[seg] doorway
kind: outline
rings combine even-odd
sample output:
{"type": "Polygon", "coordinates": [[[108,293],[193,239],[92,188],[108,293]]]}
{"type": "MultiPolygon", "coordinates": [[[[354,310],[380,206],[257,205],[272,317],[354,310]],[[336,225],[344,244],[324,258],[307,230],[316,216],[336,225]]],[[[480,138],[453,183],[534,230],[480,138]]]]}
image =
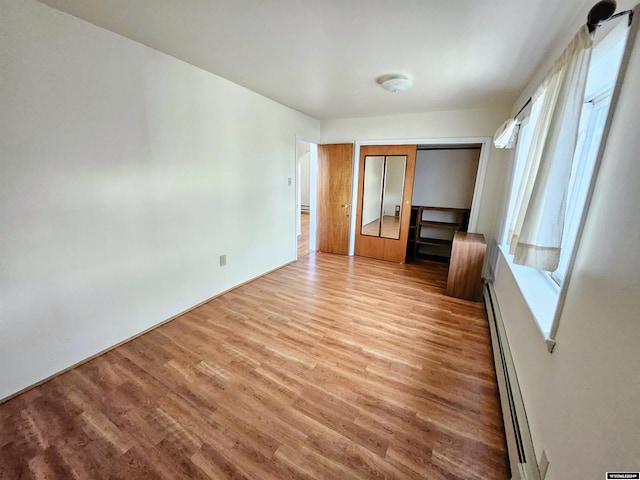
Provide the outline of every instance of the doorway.
{"type": "Polygon", "coordinates": [[[412,216],[409,229],[415,233],[409,240],[407,247],[407,262],[418,263],[422,260],[450,262],[454,234],[459,231],[466,232],[468,229],[482,145],[472,143],[455,145],[418,145],[412,204],[412,216]]]}
{"type": "Polygon", "coordinates": [[[318,170],[317,190],[318,210],[317,235],[317,251],[342,255],[348,255],[349,249],[351,214],[351,206],[353,167],[353,144],[323,144],[318,146],[318,156],[317,160],[318,170]]]}
{"type": "Polygon", "coordinates": [[[298,259],[308,255],[316,250],[316,208],[317,156],[317,144],[312,143],[301,139],[296,139],[296,183],[297,187],[296,196],[296,222],[297,256],[298,259]]]}

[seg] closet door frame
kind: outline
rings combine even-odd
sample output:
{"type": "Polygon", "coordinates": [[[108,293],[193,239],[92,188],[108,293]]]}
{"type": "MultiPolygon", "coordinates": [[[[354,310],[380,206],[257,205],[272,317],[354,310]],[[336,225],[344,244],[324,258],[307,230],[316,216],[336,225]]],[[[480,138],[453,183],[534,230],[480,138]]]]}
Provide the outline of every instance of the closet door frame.
{"type": "MultiPolygon", "coordinates": [[[[475,183],[468,228],[469,233],[483,233],[477,231],[478,226],[480,203],[483,193],[489,155],[492,145],[492,137],[430,137],[425,138],[362,140],[355,141],[353,173],[351,225],[350,229],[349,256],[355,255],[355,239],[357,228],[357,218],[358,189],[360,180],[360,147],[375,145],[410,145],[443,146],[469,144],[480,144],[481,148],[477,174],[475,183]]],[[[497,207],[503,209],[503,204],[497,207]]]]}

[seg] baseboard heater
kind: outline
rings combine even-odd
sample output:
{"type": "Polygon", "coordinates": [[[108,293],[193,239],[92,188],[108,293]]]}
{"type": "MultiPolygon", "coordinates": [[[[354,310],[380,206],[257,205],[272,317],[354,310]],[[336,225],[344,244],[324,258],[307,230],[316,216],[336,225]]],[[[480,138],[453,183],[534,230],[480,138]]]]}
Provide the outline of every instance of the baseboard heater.
{"type": "Polygon", "coordinates": [[[484,298],[489,320],[496,372],[500,394],[511,472],[511,480],[541,480],[540,470],[538,466],[521,393],[500,310],[497,302],[493,282],[485,284],[484,298]]]}

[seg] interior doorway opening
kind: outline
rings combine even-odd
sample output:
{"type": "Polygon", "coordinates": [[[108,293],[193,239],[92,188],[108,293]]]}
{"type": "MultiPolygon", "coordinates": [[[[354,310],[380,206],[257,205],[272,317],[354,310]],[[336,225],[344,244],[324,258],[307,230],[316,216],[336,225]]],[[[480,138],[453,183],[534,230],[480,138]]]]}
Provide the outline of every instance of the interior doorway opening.
{"type": "Polygon", "coordinates": [[[482,144],[475,143],[452,145],[418,145],[418,149],[411,207],[410,235],[407,247],[407,263],[418,263],[422,260],[437,261],[449,263],[451,257],[453,240],[455,233],[468,231],[470,217],[480,160],[482,144]]]}
{"type": "Polygon", "coordinates": [[[296,139],[296,181],[297,187],[296,200],[296,227],[297,249],[297,258],[305,257],[316,250],[316,225],[317,207],[316,203],[317,165],[317,144],[301,139],[296,139]]]}

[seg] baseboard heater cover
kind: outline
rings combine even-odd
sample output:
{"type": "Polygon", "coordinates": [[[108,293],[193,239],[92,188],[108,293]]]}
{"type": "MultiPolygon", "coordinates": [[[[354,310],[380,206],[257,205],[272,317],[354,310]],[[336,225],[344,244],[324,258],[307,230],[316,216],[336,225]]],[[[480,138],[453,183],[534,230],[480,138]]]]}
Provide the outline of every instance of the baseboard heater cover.
{"type": "Polygon", "coordinates": [[[517,378],[515,367],[507,339],[502,316],[498,305],[493,283],[489,282],[485,285],[484,298],[489,321],[496,372],[504,421],[506,439],[512,476],[512,480],[541,480],[540,472],[538,466],[522,397],[517,378]]]}

